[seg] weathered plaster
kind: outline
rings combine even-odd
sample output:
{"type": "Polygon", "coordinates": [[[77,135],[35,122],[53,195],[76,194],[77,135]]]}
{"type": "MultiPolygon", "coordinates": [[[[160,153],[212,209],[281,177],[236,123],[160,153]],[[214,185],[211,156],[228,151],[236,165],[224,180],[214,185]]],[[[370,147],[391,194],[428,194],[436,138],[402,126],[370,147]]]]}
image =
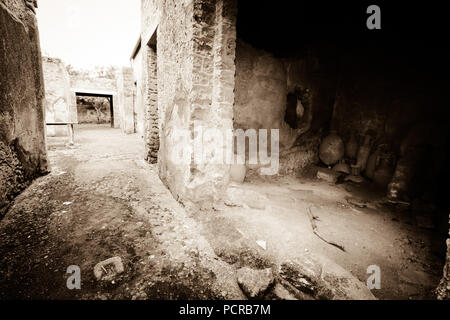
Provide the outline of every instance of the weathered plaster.
{"type": "Polygon", "coordinates": [[[36,19],[34,13],[26,7],[24,1],[2,0],[0,4],[0,38],[2,42],[0,49],[0,177],[0,215],[4,214],[12,199],[20,192],[35,178],[48,170],[46,150],[44,120],[44,96],[43,79],[39,38],[36,19]]]}
{"type": "MultiPolygon", "coordinates": [[[[75,93],[70,88],[70,77],[63,62],[59,59],[44,57],[43,60],[43,65],[46,99],[46,123],[63,122],[77,122],[77,109],[75,93]]],[[[66,136],[69,134],[66,127],[56,126],[47,126],[47,136],[66,136]]]]}
{"type": "Polygon", "coordinates": [[[127,134],[131,134],[135,132],[134,113],[134,91],[133,72],[131,68],[123,67],[118,73],[117,79],[118,95],[118,106],[120,114],[120,125],[123,132],[127,134]]]}

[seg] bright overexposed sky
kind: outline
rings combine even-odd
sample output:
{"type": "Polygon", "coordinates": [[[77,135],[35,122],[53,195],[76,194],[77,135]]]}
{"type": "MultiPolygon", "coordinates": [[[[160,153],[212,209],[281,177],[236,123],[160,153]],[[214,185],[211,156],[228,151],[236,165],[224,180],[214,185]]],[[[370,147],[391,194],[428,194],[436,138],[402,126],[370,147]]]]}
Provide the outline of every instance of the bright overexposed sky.
{"type": "Polygon", "coordinates": [[[139,36],[140,28],[140,6],[141,0],[39,0],[37,14],[40,33],[42,52],[51,56],[61,58],[67,64],[80,68],[90,68],[94,66],[128,66],[130,56],[139,36]]]}

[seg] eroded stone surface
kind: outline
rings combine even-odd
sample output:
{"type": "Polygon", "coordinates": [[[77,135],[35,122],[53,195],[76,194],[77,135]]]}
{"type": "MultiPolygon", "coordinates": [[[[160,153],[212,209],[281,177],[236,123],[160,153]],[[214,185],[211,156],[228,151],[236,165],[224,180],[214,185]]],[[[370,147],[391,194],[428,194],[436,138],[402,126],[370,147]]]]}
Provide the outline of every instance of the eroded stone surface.
{"type": "Polygon", "coordinates": [[[256,270],[246,267],[237,270],[237,280],[240,287],[249,299],[261,298],[274,282],[274,278],[271,267],[267,269],[261,270],[256,270]]]}
{"type": "Polygon", "coordinates": [[[288,261],[280,265],[280,277],[298,290],[311,296],[315,299],[338,300],[371,300],[376,299],[367,287],[347,271],[335,263],[323,258],[305,256],[301,259],[297,259],[294,261],[288,261]]]}
{"type": "Polygon", "coordinates": [[[280,269],[280,277],[287,281],[297,289],[308,294],[314,295],[318,293],[319,287],[319,280],[321,275],[322,269],[320,263],[317,262],[310,259],[303,259],[300,263],[289,261],[281,264],[280,269]]]}
{"type": "Polygon", "coordinates": [[[47,171],[47,160],[44,131],[43,89],[42,68],[39,40],[36,18],[33,12],[26,7],[24,1],[16,1],[9,0],[0,2],[0,38],[2,42],[0,49],[0,174],[1,181],[0,215],[2,215],[13,199],[21,191],[34,179],[47,171]]]}
{"type": "MultiPolygon", "coordinates": [[[[77,123],[77,107],[75,93],[71,91],[70,84],[70,77],[62,60],[48,57],[43,57],[43,71],[45,84],[46,104],[46,123],[65,122],[77,123]]],[[[47,126],[47,136],[66,136],[69,134],[65,126],[47,126]]]]}
{"type": "Polygon", "coordinates": [[[108,259],[101,262],[97,264],[94,268],[94,274],[97,280],[104,280],[108,281],[110,280],[114,280],[115,276],[120,274],[124,272],[124,266],[120,257],[115,257],[108,259]]]}
{"type": "Polygon", "coordinates": [[[280,300],[298,300],[291,292],[282,285],[278,283],[278,285],[277,283],[272,291],[273,299],[280,300]]]}

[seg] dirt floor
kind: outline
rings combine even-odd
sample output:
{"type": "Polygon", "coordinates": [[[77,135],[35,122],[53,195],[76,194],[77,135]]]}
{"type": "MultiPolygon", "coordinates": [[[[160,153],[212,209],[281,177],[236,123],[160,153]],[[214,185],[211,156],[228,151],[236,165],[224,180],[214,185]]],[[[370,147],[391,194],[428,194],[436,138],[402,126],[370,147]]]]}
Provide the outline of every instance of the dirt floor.
{"type": "Polygon", "coordinates": [[[68,147],[66,138],[49,138],[48,144],[52,173],[38,180],[18,198],[0,225],[0,299],[240,299],[244,298],[235,280],[234,270],[226,263],[217,258],[207,241],[199,233],[198,226],[179,205],[160,181],[155,167],[146,164],[143,160],[144,148],[137,135],[126,136],[119,130],[112,129],[107,126],[82,126],[75,129],[76,146],[68,147]],[[115,256],[122,258],[126,272],[113,282],[100,282],[95,279],[93,269],[97,263],[115,256]],[[67,290],[66,280],[69,276],[66,271],[71,264],[81,267],[82,290],[67,290]]]}
{"type": "Polygon", "coordinates": [[[158,178],[157,168],[143,161],[144,147],[137,135],[125,135],[107,126],[83,126],[75,128],[75,146],[67,146],[67,138],[49,138],[48,145],[52,173],[36,181],[18,198],[0,224],[0,299],[245,299],[236,281],[236,269],[246,266],[258,269],[279,265],[285,261],[311,255],[322,257],[335,262],[365,284],[368,266],[377,265],[381,268],[382,288],[372,293],[380,299],[430,299],[442,273],[444,241],[430,231],[417,228],[409,217],[383,205],[379,195],[348,184],[338,186],[315,180],[300,180],[288,178],[255,179],[229,188],[226,203],[217,207],[214,212],[186,210],[178,204],[158,178]],[[112,281],[98,281],[94,276],[93,267],[101,261],[117,256],[122,258],[125,271],[112,281]],[[81,268],[82,290],[67,290],[67,268],[74,264],[81,268]],[[312,231],[308,210],[315,216],[318,229],[323,237],[344,247],[345,252],[320,240],[312,231]]]}
{"type": "Polygon", "coordinates": [[[374,265],[381,268],[381,289],[371,291],[378,299],[435,299],[435,290],[441,278],[445,256],[445,236],[440,236],[436,231],[418,227],[416,220],[422,218],[411,214],[408,210],[400,210],[388,204],[379,190],[374,189],[369,185],[359,185],[355,184],[335,185],[317,179],[271,178],[266,179],[254,178],[241,185],[231,185],[228,191],[228,203],[220,208],[212,215],[203,215],[199,218],[207,227],[205,234],[212,244],[219,256],[229,255],[229,252],[238,252],[250,242],[258,248],[257,241],[265,243],[264,255],[268,261],[280,262],[286,259],[296,259],[312,254],[330,259],[350,272],[364,284],[369,277],[368,267],[374,265]],[[312,232],[311,216],[314,216],[318,233],[327,241],[341,246],[345,251],[325,242],[312,232]]]}

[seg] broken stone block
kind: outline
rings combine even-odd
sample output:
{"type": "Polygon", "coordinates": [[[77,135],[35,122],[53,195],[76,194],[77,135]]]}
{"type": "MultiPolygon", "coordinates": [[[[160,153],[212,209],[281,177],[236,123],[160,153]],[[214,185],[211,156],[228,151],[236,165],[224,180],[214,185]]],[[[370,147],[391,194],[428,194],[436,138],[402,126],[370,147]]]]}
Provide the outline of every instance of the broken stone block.
{"type": "Polygon", "coordinates": [[[274,283],[274,278],[273,273],[271,268],[263,270],[256,270],[246,267],[238,270],[237,273],[237,280],[240,287],[247,297],[251,299],[261,298],[274,283]]]}
{"type": "Polygon", "coordinates": [[[341,174],[330,169],[324,168],[319,168],[317,174],[317,178],[334,184],[336,183],[341,174]]]}
{"type": "Polygon", "coordinates": [[[121,257],[114,257],[109,259],[108,259],[97,264],[94,268],[94,274],[96,279],[100,281],[100,280],[107,281],[112,281],[119,274],[123,273],[124,272],[124,268],[121,257]]]}
{"type": "Polygon", "coordinates": [[[289,292],[284,286],[278,283],[279,284],[276,284],[272,292],[273,299],[280,300],[287,300],[289,301],[294,300],[298,300],[294,295],[289,292]]]}
{"type": "Polygon", "coordinates": [[[315,257],[305,256],[300,259],[283,263],[280,267],[280,277],[282,281],[286,282],[300,292],[304,293],[314,299],[325,300],[374,300],[375,298],[366,285],[361,282],[348,272],[337,264],[323,257],[315,257]]]}
{"type": "Polygon", "coordinates": [[[300,291],[313,295],[317,292],[318,288],[318,280],[321,274],[321,265],[309,259],[305,258],[301,262],[297,262],[289,261],[281,264],[280,269],[280,277],[289,283],[295,288],[300,291]]]}

